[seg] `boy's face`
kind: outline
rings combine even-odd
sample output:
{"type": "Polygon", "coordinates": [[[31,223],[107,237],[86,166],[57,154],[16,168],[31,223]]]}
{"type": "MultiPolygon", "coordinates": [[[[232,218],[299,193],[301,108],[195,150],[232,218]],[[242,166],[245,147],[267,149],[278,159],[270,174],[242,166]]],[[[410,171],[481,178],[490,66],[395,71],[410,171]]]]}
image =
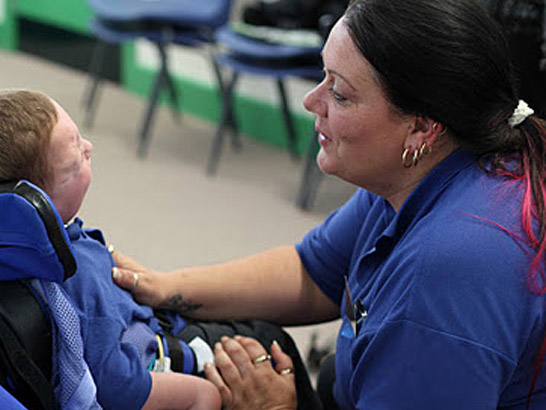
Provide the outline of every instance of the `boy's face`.
{"type": "Polygon", "coordinates": [[[64,223],[69,222],[78,212],[91,181],[90,157],[94,148],[89,141],[82,138],[76,125],[60,105],[53,101],[57,110],[58,120],[52,132],[47,160],[52,170],[52,183],[49,187],[48,192],[64,223]]]}

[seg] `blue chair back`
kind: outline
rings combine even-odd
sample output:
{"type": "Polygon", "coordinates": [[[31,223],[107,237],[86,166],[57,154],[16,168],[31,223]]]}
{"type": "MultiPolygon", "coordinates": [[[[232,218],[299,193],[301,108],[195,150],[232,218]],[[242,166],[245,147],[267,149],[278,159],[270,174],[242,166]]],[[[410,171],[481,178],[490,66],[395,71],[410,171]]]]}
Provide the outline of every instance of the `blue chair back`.
{"type": "Polygon", "coordinates": [[[142,21],[155,21],[164,24],[171,24],[191,28],[207,28],[214,30],[228,22],[231,9],[232,0],[165,0],[157,1],[133,0],[88,0],[89,5],[98,18],[115,22],[142,21]]]}

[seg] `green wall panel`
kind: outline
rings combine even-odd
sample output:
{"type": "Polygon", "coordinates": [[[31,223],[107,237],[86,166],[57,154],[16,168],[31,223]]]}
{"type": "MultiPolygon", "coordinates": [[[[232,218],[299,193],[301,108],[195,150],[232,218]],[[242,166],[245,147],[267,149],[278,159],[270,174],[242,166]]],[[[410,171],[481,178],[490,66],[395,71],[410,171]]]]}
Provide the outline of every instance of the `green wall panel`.
{"type": "Polygon", "coordinates": [[[15,17],[16,7],[16,0],[3,0],[2,5],[3,9],[2,14],[4,18],[0,22],[0,47],[5,49],[12,50],[17,48],[17,21],[15,17]]]}
{"type": "Polygon", "coordinates": [[[89,34],[88,23],[92,15],[91,10],[85,0],[17,0],[17,15],[24,17],[69,30],[73,30],[81,34],[89,34]]]}

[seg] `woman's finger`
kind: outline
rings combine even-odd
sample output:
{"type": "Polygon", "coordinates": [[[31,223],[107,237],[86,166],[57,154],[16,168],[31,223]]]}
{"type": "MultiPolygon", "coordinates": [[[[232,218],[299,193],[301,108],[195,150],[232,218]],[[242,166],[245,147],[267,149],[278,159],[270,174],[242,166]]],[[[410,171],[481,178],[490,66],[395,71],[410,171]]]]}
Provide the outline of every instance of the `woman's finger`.
{"type": "Polygon", "coordinates": [[[129,291],[136,301],[152,306],[158,306],[160,298],[158,298],[158,286],[157,282],[153,282],[157,279],[157,274],[149,270],[137,271],[130,270],[118,267],[114,267],[112,270],[112,277],[115,284],[129,291]]]}
{"type": "Polygon", "coordinates": [[[230,359],[237,368],[242,377],[248,376],[254,369],[255,364],[253,361],[260,357],[261,361],[268,361],[267,357],[267,353],[264,348],[260,345],[261,349],[259,349],[255,355],[251,357],[244,347],[236,340],[228,337],[221,337],[221,343],[222,347],[230,358],[230,359]]]}
{"type": "Polygon", "coordinates": [[[204,369],[206,378],[214,384],[219,391],[222,399],[222,403],[226,406],[233,402],[233,395],[230,389],[225,383],[219,372],[215,365],[211,363],[206,363],[204,369]]]}
{"type": "Polygon", "coordinates": [[[112,269],[112,277],[115,283],[119,286],[127,290],[133,290],[140,285],[141,277],[138,273],[117,266],[112,269]],[[138,275],[136,280],[134,274],[138,275]]]}
{"type": "Polygon", "coordinates": [[[269,365],[271,365],[271,357],[261,343],[255,339],[247,337],[239,336],[235,336],[234,338],[243,348],[246,352],[248,356],[251,360],[251,363],[258,368],[264,368],[269,365]]]}
{"type": "Polygon", "coordinates": [[[240,370],[233,361],[229,353],[224,350],[223,343],[215,343],[214,350],[215,362],[223,378],[229,385],[238,384],[241,382],[242,376],[240,370]]]}
{"type": "Polygon", "coordinates": [[[294,368],[293,362],[289,355],[283,352],[279,344],[275,340],[271,346],[271,353],[272,357],[275,362],[275,368],[278,373],[285,374],[291,374],[294,368]]]}
{"type": "MultiPolygon", "coordinates": [[[[114,248],[111,253],[114,260],[117,266],[124,269],[136,271],[143,271],[147,269],[144,266],[137,262],[133,259],[121,253],[116,249],[114,248]]],[[[111,246],[113,245],[109,245],[109,250],[111,246]]]]}

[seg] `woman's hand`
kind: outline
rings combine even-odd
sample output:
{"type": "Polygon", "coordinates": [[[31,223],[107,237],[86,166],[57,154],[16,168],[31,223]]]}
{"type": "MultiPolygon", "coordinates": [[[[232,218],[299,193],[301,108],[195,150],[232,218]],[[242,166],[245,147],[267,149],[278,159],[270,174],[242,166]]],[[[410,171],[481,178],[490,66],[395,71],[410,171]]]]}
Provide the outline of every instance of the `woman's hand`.
{"type": "Polygon", "coordinates": [[[112,271],[112,276],[115,283],[119,286],[131,292],[135,300],[140,303],[155,307],[160,307],[164,302],[165,297],[161,293],[162,286],[161,285],[162,278],[160,273],[149,269],[140,264],[129,257],[112,248],[109,248],[116,264],[112,271]]]}
{"type": "Polygon", "coordinates": [[[210,363],[205,366],[206,377],[219,389],[225,410],[295,410],[297,406],[297,400],[292,359],[283,352],[277,343],[273,343],[271,347],[271,358],[263,347],[257,340],[250,338],[237,336],[233,338],[224,337],[221,341],[215,345],[215,355],[216,367],[210,363]],[[275,369],[271,363],[270,358],[275,362],[275,369]]]}

